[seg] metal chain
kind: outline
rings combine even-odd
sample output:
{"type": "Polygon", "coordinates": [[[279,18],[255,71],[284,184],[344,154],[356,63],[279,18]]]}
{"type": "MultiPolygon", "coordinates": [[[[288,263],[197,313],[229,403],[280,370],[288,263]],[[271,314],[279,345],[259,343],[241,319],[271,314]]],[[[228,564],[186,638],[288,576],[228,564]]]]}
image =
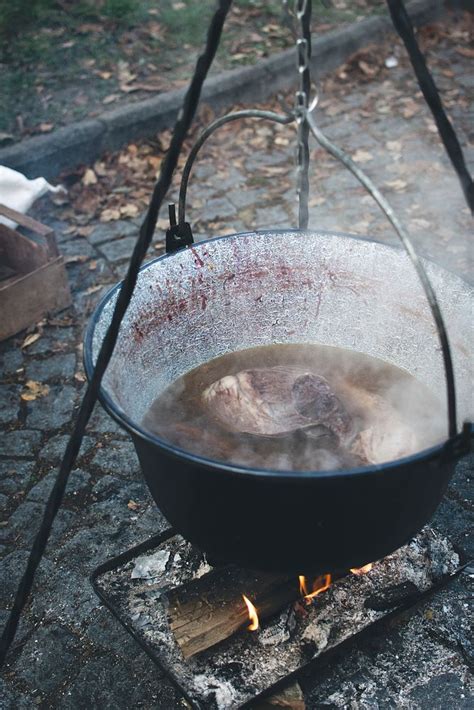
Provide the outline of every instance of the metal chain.
{"type": "MultiPolygon", "coordinates": [[[[309,149],[308,145],[309,133],[309,128],[306,121],[306,114],[309,108],[309,96],[311,83],[310,72],[311,44],[310,26],[311,12],[311,0],[294,0],[294,13],[296,20],[295,44],[297,69],[299,77],[299,85],[295,95],[294,114],[297,125],[297,138],[295,159],[296,163],[296,177],[298,208],[298,227],[305,230],[308,226],[309,160],[309,149]]],[[[283,0],[284,13],[288,14],[288,0],[283,0]]]]}

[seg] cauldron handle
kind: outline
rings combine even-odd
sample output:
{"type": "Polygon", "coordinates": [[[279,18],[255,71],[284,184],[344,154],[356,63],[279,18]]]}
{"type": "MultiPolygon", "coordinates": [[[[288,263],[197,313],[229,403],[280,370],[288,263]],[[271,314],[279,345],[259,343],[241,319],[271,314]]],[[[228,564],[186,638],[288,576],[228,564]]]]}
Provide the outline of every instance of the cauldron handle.
{"type": "MultiPolygon", "coordinates": [[[[204,129],[193,146],[187,159],[184,167],[181,180],[178,204],[178,223],[175,228],[178,232],[190,229],[188,224],[185,220],[186,202],[187,188],[191,171],[196,158],[199,151],[207,139],[220,127],[229,122],[240,119],[251,118],[267,119],[284,125],[295,121],[295,117],[291,113],[280,114],[270,111],[254,109],[233,112],[225,115],[215,120],[204,129]]],[[[167,248],[167,252],[177,250],[167,248]]]]}

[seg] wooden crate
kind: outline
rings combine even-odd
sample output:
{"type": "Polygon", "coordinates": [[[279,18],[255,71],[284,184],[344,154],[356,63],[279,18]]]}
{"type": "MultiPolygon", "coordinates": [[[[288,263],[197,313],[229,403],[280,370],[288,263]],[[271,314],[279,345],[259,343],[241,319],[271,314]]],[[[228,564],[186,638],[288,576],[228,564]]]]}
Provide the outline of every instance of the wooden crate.
{"type": "Polygon", "coordinates": [[[0,223],[0,341],[5,339],[32,325],[48,314],[65,308],[71,304],[71,296],[63,257],[59,254],[53,230],[27,216],[10,209],[0,204],[0,214],[12,220],[27,231],[26,235],[0,223]]]}

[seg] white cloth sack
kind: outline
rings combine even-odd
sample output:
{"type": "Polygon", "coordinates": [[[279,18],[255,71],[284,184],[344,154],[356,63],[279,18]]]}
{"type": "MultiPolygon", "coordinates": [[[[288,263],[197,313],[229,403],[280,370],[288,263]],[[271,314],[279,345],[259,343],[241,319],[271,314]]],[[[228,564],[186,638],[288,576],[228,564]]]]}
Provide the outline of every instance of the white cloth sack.
{"type": "MultiPolygon", "coordinates": [[[[55,187],[50,184],[42,177],[30,180],[19,172],[5,166],[0,166],[0,203],[23,214],[27,212],[36,200],[48,192],[57,193],[61,192],[66,193],[65,188],[60,185],[55,187]]],[[[0,222],[12,228],[16,228],[18,224],[0,215],[0,222]]]]}

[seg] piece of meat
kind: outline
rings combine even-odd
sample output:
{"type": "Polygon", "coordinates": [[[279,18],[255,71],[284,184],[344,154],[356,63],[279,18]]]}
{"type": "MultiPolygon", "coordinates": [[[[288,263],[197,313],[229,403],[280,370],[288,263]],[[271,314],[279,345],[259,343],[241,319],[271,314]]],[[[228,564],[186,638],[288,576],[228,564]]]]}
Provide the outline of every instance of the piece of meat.
{"type": "Polygon", "coordinates": [[[314,434],[315,427],[324,427],[336,437],[338,443],[347,444],[355,434],[352,419],[328,383],[323,377],[299,368],[279,366],[269,368],[255,368],[224,377],[210,385],[203,393],[203,399],[208,409],[227,430],[261,436],[282,436],[300,429],[307,429],[314,434]]]}
{"type": "Polygon", "coordinates": [[[357,388],[356,399],[364,414],[363,418],[364,422],[363,427],[350,446],[350,452],[366,460],[370,464],[378,464],[396,460],[413,453],[417,448],[417,439],[411,428],[403,421],[394,407],[379,395],[373,394],[361,389],[357,388]]]}

